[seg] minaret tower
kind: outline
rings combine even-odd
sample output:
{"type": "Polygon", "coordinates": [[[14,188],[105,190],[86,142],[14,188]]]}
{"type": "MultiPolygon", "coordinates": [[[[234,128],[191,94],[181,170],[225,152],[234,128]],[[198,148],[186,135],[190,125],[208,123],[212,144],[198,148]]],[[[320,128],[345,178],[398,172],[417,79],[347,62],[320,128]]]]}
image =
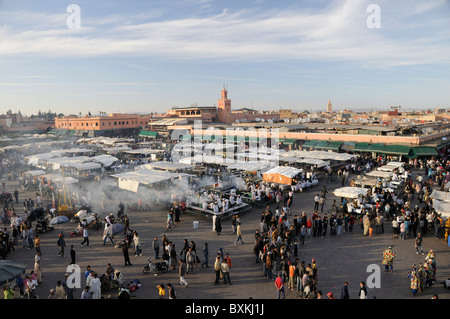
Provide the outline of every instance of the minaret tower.
{"type": "Polygon", "coordinates": [[[332,105],[330,99],[327,105],[327,112],[332,113],[332,105]]]}
{"type": "Polygon", "coordinates": [[[224,84],[222,91],[221,89],[221,99],[218,100],[218,121],[223,123],[230,124],[233,122],[231,110],[231,101],[227,96],[227,90],[224,84]]]}

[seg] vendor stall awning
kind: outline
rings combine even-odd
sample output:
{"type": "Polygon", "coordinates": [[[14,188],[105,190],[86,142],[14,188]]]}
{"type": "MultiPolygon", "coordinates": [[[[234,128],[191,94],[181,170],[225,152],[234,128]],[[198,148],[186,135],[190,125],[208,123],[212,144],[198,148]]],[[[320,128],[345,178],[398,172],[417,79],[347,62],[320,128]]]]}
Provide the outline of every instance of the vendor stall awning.
{"type": "Polygon", "coordinates": [[[422,146],[420,147],[413,147],[412,150],[412,157],[414,158],[422,156],[437,156],[438,154],[438,153],[435,147],[432,147],[422,146]]]}
{"type": "Polygon", "coordinates": [[[300,140],[296,139],[284,139],[282,142],[283,144],[288,145],[292,145],[296,142],[300,140]]]}
{"type": "Polygon", "coordinates": [[[315,140],[307,140],[302,146],[303,149],[309,150],[313,148],[317,143],[317,141],[315,140]]]}
{"type": "Polygon", "coordinates": [[[145,130],[141,130],[139,134],[139,137],[145,137],[152,138],[156,138],[158,133],[157,131],[145,130]]]}
{"type": "Polygon", "coordinates": [[[393,155],[402,155],[407,156],[412,154],[411,147],[403,145],[385,145],[381,152],[386,154],[393,155]]]}
{"type": "Polygon", "coordinates": [[[341,147],[341,150],[348,151],[352,151],[354,148],[356,144],[356,142],[344,142],[341,147]]]}
{"type": "Polygon", "coordinates": [[[326,150],[339,151],[341,147],[343,144],[343,142],[335,141],[330,142],[327,146],[326,149],[326,150]]]}
{"type": "Polygon", "coordinates": [[[354,146],[353,151],[356,152],[369,152],[369,150],[370,144],[368,143],[358,143],[354,146]]]}
{"type": "Polygon", "coordinates": [[[316,145],[314,145],[313,149],[316,150],[325,150],[329,143],[329,141],[318,141],[316,145]]]}
{"type": "Polygon", "coordinates": [[[353,151],[357,152],[361,152],[378,153],[390,155],[395,155],[412,156],[411,146],[401,145],[388,145],[380,143],[372,143],[374,144],[366,143],[357,143],[353,149],[353,151]]]}
{"type": "Polygon", "coordinates": [[[369,152],[382,153],[385,148],[385,145],[380,143],[374,143],[370,145],[368,149],[369,152]]]}

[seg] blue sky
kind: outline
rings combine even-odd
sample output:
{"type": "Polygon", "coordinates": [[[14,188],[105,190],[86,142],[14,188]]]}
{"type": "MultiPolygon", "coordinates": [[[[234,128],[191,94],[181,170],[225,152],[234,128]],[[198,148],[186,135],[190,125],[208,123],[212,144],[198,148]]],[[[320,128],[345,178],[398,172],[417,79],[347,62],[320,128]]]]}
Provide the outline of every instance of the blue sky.
{"type": "Polygon", "coordinates": [[[10,109],[27,114],[49,109],[67,114],[110,112],[164,112],[172,106],[203,105],[216,105],[223,84],[227,84],[233,108],[252,107],[262,110],[285,108],[314,111],[325,110],[328,100],[332,101],[334,109],[388,109],[393,105],[401,105],[402,109],[450,107],[450,0],[418,1],[357,0],[247,1],[190,0],[78,1],[0,0],[0,114],[10,109]],[[68,28],[66,21],[70,14],[65,9],[72,3],[80,7],[80,28],[68,28]],[[371,3],[380,7],[380,28],[367,28],[367,20],[372,12],[366,12],[371,3]]]}

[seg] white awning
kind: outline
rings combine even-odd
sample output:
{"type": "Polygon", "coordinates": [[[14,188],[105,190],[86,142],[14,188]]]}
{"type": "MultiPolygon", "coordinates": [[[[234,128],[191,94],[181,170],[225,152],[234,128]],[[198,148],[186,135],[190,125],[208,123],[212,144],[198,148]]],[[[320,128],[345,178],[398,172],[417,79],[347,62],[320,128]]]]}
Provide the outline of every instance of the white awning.
{"type": "Polygon", "coordinates": [[[365,174],[368,176],[374,177],[387,178],[391,178],[393,176],[393,172],[389,171],[386,171],[374,170],[367,173],[365,174]]]}
{"type": "Polygon", "coordinates": [[[434,189],[430,195],[430,196],[433,200],[437,200],[445,202],[450,202],[450,193],[448,192],[441,191],[435,190],[434,189]]]}
{"type": "Polygon", "coordinates": [[[334,195],[338,197],[351,198],[357,198],[361,195],[365,196],[366,195],[368,190],[366,188],[352,187],[342,187],[334,190],[334,195]]]}

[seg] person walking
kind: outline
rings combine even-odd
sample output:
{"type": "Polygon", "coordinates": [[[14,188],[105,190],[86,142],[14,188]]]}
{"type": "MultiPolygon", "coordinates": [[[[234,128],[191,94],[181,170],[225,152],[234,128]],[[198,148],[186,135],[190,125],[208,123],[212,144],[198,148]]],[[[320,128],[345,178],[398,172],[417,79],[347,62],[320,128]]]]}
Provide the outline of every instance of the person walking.
{"type": "Polygon", "coordinates": [[[342,285],[341,294],[341,299],[349,299],[348,284],[348,283],[346,280],[343,286],[342,285]]]}
{"type": "Polygon", "coordinates": [[[180,265],[179,269],[179,273],[180,285],[184,285],[187,288],[189,285],[187,281],[185,280],[185,276],[187,273],[187,267],[186,263],[184,263],[182,259],[179,259],[179,265],[180,265]]]}
{"type": "Polygon", "coordinates": [[[161,300],[165,299],[165,288],[164,283],[163,285],[162,283],[157,286],[158,290],[158,298],[161,300]]]}
{"type": "Polygon", "coordinates": [[[35,258],[34,271],[36,278],[37,284],[41,284],[42,282],[42,268],[41,261],[40,252],[36,252],[35,258]]]}
{"type": "Polygon", "coordinates": [[[239,217],[235,214],[234,214],[231,219],[232,227],[232,233],[235,234],[236,234],[237,218],[239,217]]]}
{"type": "Polygon", "coordinates": [[[131,229],[129,227],[129,219],[127,215],[124,215],[123,219],[124,233],[125,234],[127,234],[127,231],[130,231],[131,233],[131,229]]]}
{"type": "Polygon", "coordinates": [[[26,238],[27,236],[28,245],[28,249],[32,249],[34,246],[34,232],[31,226],[29,227],[28,228],[27,234],[26,238]]]}
{"type": "Polygon", "coordinates": [[[220,236],[221,230],[222,232],[222,227],[221,223],[220,218],[219,216],[216,217],[215,226],[215,230],[218,236],[219,234],[220,236]]]}
{"type": "Polygon", "coordinates": [[[76,264],[76,252],[74,248],[74,245],[71,245],[70,252],[71,260],[70,264],[76,264]]]}
{"type": "Polygon", "coordinates": [[[393,272],[393,264],[395,257],[395,253],[393,252],[393,248],[394,247],[390,246],[383,252],[383,260],[382,262],[385,266],[385,271],[388,272],[388,271],[393,272]]]}
{"type": "Polygon", "coordinates": [[[157,238],[158,237],[155,237],[152,244],[152,248],[154,252],[154,258],[157,259],[159,258],[159,248],[160,250],[159,242],[157,238]]]}
{"type": "Polygon", "coordinates": [[[367,299],[368,293],[365,282],[361,281],[360,283],[360,287],[359,294],[360,299],[367,299]]]}
{"type": "Polygon", "coordinates": [[[316,196],[314,198],[314,211],[318,211],[319,207],[319,204],[320,198],[318,194],[316,194],[316,196]]]}
{"type": "Polygon", "coordinates": [[[265,276],[268,278],[266,279],[272,280],[273,261],[273,255],[272,251],[268,251],[266,255],[265,253],[265,262],[264,260],[265,266],[265,276]]]}
{"type": "Polygon", "coordinates": [[[87,227],[84,227],[83,232],[83,239],[84,239],[82,243],[80,244],[81,248],[86,242],[86,246],[89,246],[89,242],[88,233],[87,227]]]}
{"type": "Polygon", "coordinates": [[[209,243],[205,242],[203,249],[202,249],[205,260],[204,261],[201,265],[202,269],[205,266],[207,268],[209,267],[208,262],[209,251],[208,244],[209,243]]]}
{"type": "Polygon", "coordinates": [[[224,259],[221,264],[221,270],[224,280],[224,284],[226,284],[231,285],[230,274],[229,275],[230,269],[230,268],[226,260],[224,259]]]}
{"type": "Polygon", "coordinates": [[[186,261],[187,269],[186,274],[193,273],[194,265],[196,261],[196,254],[192,247],[189,247],[188,251],[186,253],[186,261]]]}
{"type": "Polygon", "coordinates": [[[66,299],[66,293],[63,286],[62,287],[62,283],[59,279],[55,288],[55,295],[58,297],[55,299],[66,299]]]}
{"type": "Polygon", "coordinates": [[[416,238],[415,239],[415,244],[416,254],[419,254],[419,250],[421,254],[424,255],[424,253],[422,245],[423,239],[421,235],[421,233],[418,233],[416,238]]]}
{"type": "Polygon", "coordinates": [[[220,256],[218,255],[214,264],[215,275],[215,285],[218,285],[220,283],[221,269],[221,265],[220,256]]]}
{"type": "Polygon", "coordinates": [[[130,261],[129,253],[128,249],[129,243],[127,239],[125,239],[125,242],[123,246],[122,247],[122,251],[124,258],[124,262],[125,266],[129,265],[130,266],[132,265],[130,261]]]}
{"type": "Polygon", "coordinates": [[[412,295],[414,296],[417,294],[418,290],[418,278],[417,274],[416,267],[417,266],[413,265],[413,270],[407,274],[410,279],[410,287],[412,291],[412,295]]]}
{"type": "Polygon", "coordinates": [[[112,224],[110,224],[106,223],[105,226],[103,234],[103,245],[106,245],[107,240],[109,239],[114,246],[116,244],[112,238],[112,224]]]}
{"type": "Polygon", "coordinates": [[[341,214],[340,216],[339,214],[336,220],[337,232],[337,236],[340,236],[342,228],[343,222],[341,214]]]}
{"type": "Polygon", "coordinates": [[[235,242],[234,245],[238,245],[237,244],[240,240],[242,245],[243,243],[244,245],[242,238],[241,224],[239,221],[237,224],[236,231],[237,237],[235,242]]]}
{"type": "Polygon", "coordinates": [[[321,196],[319,199],[320,211],[323,213],[325,202],[325,197],[321,196]]]}
{"type": "Polygon", "coordinates": [[[304,244],[307,230],[305,226],[306,225],[302,225],[300,231],[300,243],[303,247],[304,244]]]}
{"type": "Polygon", "coordinates": [[[16,204],[19,204],[18,200],[19,194],[19,192],[16,188],[14,191],[14,195],[16,200],[16,204]]]}
{"type": "Polygon", "coordinates": [[[289,265],[289,276],[288,283],[288,287],[292,292],[294,289],[294,287],[296,275],[295,276],[296,268],[297,268],[296,263],[293,263],[289,265]]]}
{"type": "Polygon", "coordinates": [[[62,234],[59,234],[59,237],[57,243],[58,248],[59,246],[59,251],[58,256],[62,256],[60,257],[65,258],[64,250],[65,248],[65,241],[62,234]]]}
{"type": "Polygon", "coordinates": [[[74,297],[75,287],[69,287],[69,283],[68,285],[69,279],[69,274],[67,273],[63,276],[65,276],[65,278],[62,282],[62,284],[64,288],[66,293],[67,299],[74,299],[74,297]]]}
{"type": "Polygon", "coordinates": [[[142,251],[141,249],[139,236],[137,232],[135,231],[133,231],[133,243],[135,252],[135,256],[142,256],[142,251]]]}
{"type": "Polygon", "coordinates": [[[172,284],[170,283],[167,284],[168,292],[168,298],[172,300],[175,299],[176,299],[176,292],[172,284]]]}
{"type": "Polygon", "coordinates": [[[35,235],[34,244],[35,248],[37,253],[42,254],[41,251],[41,243],[40,238],[38,234],[35,235]]]}

